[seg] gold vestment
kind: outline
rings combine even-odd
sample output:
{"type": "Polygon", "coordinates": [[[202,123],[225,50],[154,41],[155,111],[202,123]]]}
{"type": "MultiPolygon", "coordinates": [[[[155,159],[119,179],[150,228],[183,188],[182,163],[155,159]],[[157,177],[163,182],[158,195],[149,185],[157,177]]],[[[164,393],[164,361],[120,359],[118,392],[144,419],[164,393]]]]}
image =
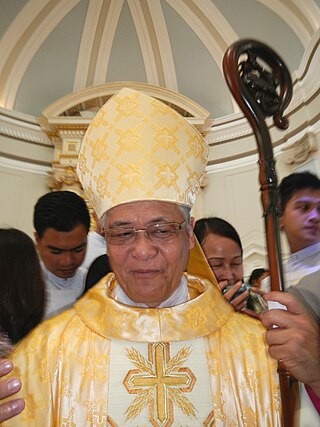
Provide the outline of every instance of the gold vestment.
{"type": "Polygon", "coordinates": [[[272,427],[280,426],[281,409],[276,362],[268,356],[264,327],[256,320],[235,312],[225,301],[218,289],[206,280],[187,274],[190,301],[168,308],[140,308],[124,305],[109,297],[115,284],[114,274],[110,273],[80,299],[71,309],[42,323],[17,345],[11,356],[15,366],[14,374],[21,377],[23,388],[17,395],[26,399],[26,408],[19,416],[3,423],[3,427],[89,427],[196,426],[251,427],[255,426],[272,427]]]}

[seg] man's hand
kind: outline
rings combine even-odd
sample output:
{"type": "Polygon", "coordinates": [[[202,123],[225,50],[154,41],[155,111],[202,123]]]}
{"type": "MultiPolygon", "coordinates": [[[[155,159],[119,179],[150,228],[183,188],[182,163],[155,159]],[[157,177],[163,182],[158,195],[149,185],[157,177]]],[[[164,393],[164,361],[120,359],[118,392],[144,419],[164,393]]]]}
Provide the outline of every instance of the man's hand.
{"type": "MultiPolygon", "coordinates": [[[[0,423],[19,414],[23,410],[25,405],[23,399],[14,399],[4,403],[0,403],[0,423]]],[[[19,391],[21,387],[21,383],[19,379],[15,378],[8,378],[0,381],[0,401],[14,394],[19,391]]],[[[12,362],[6,359],[0,359],[0,378],[12,371],[13,367],[12,362]]]]}
{"type": "Polygon", "coordinates": [[[278,360],[282,360],[286,367],[296,379],[310,386],[316,395],[320,397],[320,338],[319,327],[294,296],[287,293],[279,292],[271,292],[264,295],[265,301],[276,301],[286,306],[288,310],[275,309],[263,312],[260,316],[263,325],[268,329],[266,333],[266,339],[269,346],[269,354],[274,358],[278,360]]]}

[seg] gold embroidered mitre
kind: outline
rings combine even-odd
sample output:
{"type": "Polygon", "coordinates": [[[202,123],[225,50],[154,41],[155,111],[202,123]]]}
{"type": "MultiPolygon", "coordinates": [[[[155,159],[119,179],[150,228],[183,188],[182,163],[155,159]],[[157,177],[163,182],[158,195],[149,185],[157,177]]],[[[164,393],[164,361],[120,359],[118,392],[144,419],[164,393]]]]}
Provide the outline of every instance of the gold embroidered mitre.
{"type": "Polygon", "coordinates": [[[201,180],[204,174],[208,153],[208,147],[204,139],[195,127],[174,110],[162,102],[143,93],[125,87],[107,101],[97,114],[85,134],[78,159],[77,171],[84,190],[99,218],[109,209],[120,204],[145,200],[160,200],[186,205],[191,207],[199,190],[201,180]]]}

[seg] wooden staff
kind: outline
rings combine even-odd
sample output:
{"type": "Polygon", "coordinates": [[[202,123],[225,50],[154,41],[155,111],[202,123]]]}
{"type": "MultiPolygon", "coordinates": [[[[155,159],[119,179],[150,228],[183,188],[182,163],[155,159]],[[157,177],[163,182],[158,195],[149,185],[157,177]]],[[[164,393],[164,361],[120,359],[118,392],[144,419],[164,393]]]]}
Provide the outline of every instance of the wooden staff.
{"type": "MultiPolygon", "coordinates": [[[[288,121],[283,115],[285,109],[288,105],[292,96],[292,83],[290,73],[281,58],[269,47],[261,42],[248,39],[238,41],[229,47],[223,58],[223,69],[226,81],[234,97],[250,124],[254,132],[258,148],[259,160],[259,177],[262,203],[264,214],[269,266],[272,290],[283,291],[284,286],[279,227],[279,213],[277,197],[277,179],[271,139],[265,120],[267,116],[272,116],[274,124],[281,129],[287,129],[288,121]]],[[[280,360],[278,367],[282,405],[282,419],[284,427],[292,427],[294,423],[294,415],[298,394],[297,382],[286,369],[284,365],[280,360]]]]}

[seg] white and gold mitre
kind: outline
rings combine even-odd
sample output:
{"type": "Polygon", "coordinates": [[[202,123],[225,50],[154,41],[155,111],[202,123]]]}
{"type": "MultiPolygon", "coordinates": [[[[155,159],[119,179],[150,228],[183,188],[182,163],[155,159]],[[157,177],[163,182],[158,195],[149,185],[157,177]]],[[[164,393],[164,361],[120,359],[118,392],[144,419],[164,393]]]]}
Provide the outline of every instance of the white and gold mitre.
{"type": "Polygon", "coordinates": [[[84,137],[78,159],[77,171],[84,190],[99,218],[109,209],[120,204],[145,200],[160,200],[186,205],[191,207],[199,190],[207,161],[208,147],[204,139],[195,127],[174,110],[158,100],[135,90],[124,88],[107,101],[94,118],[84,137]]]}

